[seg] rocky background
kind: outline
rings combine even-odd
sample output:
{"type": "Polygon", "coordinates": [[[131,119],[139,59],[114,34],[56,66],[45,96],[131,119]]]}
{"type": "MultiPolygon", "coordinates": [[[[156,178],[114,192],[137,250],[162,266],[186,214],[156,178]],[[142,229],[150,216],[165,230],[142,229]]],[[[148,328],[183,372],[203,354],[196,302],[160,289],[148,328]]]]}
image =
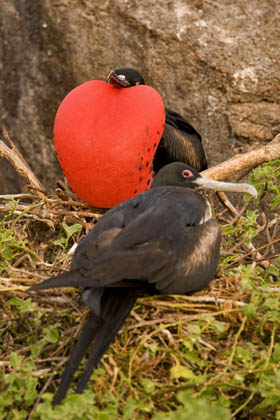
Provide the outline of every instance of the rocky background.
{"type": "MultiPolygon", "coordinates": [[[[52,129],[55,113],[63,97],[74,87],[90,79],[104,79],[110,70],[123,66],[139,69],[147,82],[161,93],[167,106],[183,114],[202,136],[210,166],[241,150],[267,142],[280,131],[280,0],[156,0],[1,0],[0,5],[0,120],[8,129],[10,134],[39,179],[50,189],[54,189],[56,179],[63,178],[57,162],[52,142],[52,129]]],[[[21,183],[13,168],[4,159],[0,159],[0,192],[11,193],[20,190],[21,183]]]]}

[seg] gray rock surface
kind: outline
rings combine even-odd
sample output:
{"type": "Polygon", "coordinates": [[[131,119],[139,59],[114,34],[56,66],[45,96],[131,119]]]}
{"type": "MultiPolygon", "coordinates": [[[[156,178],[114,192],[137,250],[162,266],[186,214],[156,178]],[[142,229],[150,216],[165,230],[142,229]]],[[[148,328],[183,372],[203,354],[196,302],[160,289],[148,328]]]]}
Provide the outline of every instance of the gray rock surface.
{"type": "MultiPolygon", "coordinates": [[[[134,67],[142,73],[146,81],[160,92],[167,106],[183,114],[202,136],[210,165],[223,160],[238,151],[271,140],[280,130],[280,6],[278,0],[263,1],[259,0],[213,0],[109,0],[3,0],[0,5],[0,118],[35,173],[46,186],[53,190],[55,180],[62,177],[52,144],[52,127],[55,114],[61,100],[74,87],[88,80],[105,78],[110,69],[127,66],[134,67]]],[[[0,165],[0,192],[16,192],[20,187],[20,182],[12,167],[1,158],[0,165]]]]}

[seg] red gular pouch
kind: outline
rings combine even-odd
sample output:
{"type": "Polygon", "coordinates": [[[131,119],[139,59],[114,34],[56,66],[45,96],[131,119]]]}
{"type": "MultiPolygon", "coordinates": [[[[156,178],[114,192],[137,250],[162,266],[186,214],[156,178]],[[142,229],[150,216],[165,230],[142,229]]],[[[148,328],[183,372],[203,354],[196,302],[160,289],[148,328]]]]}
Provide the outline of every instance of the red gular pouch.
{"type": "Polygon", "coordinates": [[[152,168],[153,158],[164,129],[165,121],[165,108],[161,97],[155,89],[145,85],[140,85],[128,88],[118,88],[103,81],[94,80],[85,83],[72,90],[64,99],[59,107],[55,118],[54,129],[54,143],[59,162],[71,187],[80,199],[93,206],[103,208],[110,208],[142,192],[150,187],[152,179],[152,168]]]}

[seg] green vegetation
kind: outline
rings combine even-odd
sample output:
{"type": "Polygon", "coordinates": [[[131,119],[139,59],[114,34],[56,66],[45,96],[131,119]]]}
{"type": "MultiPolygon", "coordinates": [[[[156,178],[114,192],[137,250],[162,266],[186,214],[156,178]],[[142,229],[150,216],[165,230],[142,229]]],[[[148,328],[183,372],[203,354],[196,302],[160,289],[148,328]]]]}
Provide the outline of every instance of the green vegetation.
{"type": "Polygon", "coordinates": [[[250,180],[258,188],[259,196],[255,203],[246,196],[244,201],[240,199],[240,210],[230,211],[220,204],[213,194],[210,198],[223,231],[222,257],[218,272],[209,289],[191,296],[160,296],[139,299],[130,317],[93,375],[88,389],[81,395],[75,395],[72,390],[62,405],[52,409],[51,402],[65,363],[87,315],[87,310],[80,300],[80,294],[73,289],[51,290],[29,296],[23,291],[30,285],[67,268],[71,260],[70,250],[92,226],[98,217],[77,203],[62,201],[57,197],[45,197],[25,193],[16,199],[2,199],[0,230],[0,295],[1,305],[0,336],[0,419],[15,420],[32,419],[36,420],[85,419],[109,420],[120,419],[187,420],[280,419],[280,252],[279,206],[280,202],[280,160],[255,169],[250,180]]]}

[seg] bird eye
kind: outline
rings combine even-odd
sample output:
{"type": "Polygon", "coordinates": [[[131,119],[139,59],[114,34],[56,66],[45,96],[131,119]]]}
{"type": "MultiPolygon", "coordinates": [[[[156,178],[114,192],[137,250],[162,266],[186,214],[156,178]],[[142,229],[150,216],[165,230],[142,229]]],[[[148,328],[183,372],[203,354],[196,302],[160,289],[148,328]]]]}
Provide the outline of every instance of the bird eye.
{"type": "Polygon", "coordinates": [[[190,170],[186,169],[182,171],[182,174],[181,172],[182,177],[187,178],[192,177],[193,175],[193,174],[190,170]]]}

